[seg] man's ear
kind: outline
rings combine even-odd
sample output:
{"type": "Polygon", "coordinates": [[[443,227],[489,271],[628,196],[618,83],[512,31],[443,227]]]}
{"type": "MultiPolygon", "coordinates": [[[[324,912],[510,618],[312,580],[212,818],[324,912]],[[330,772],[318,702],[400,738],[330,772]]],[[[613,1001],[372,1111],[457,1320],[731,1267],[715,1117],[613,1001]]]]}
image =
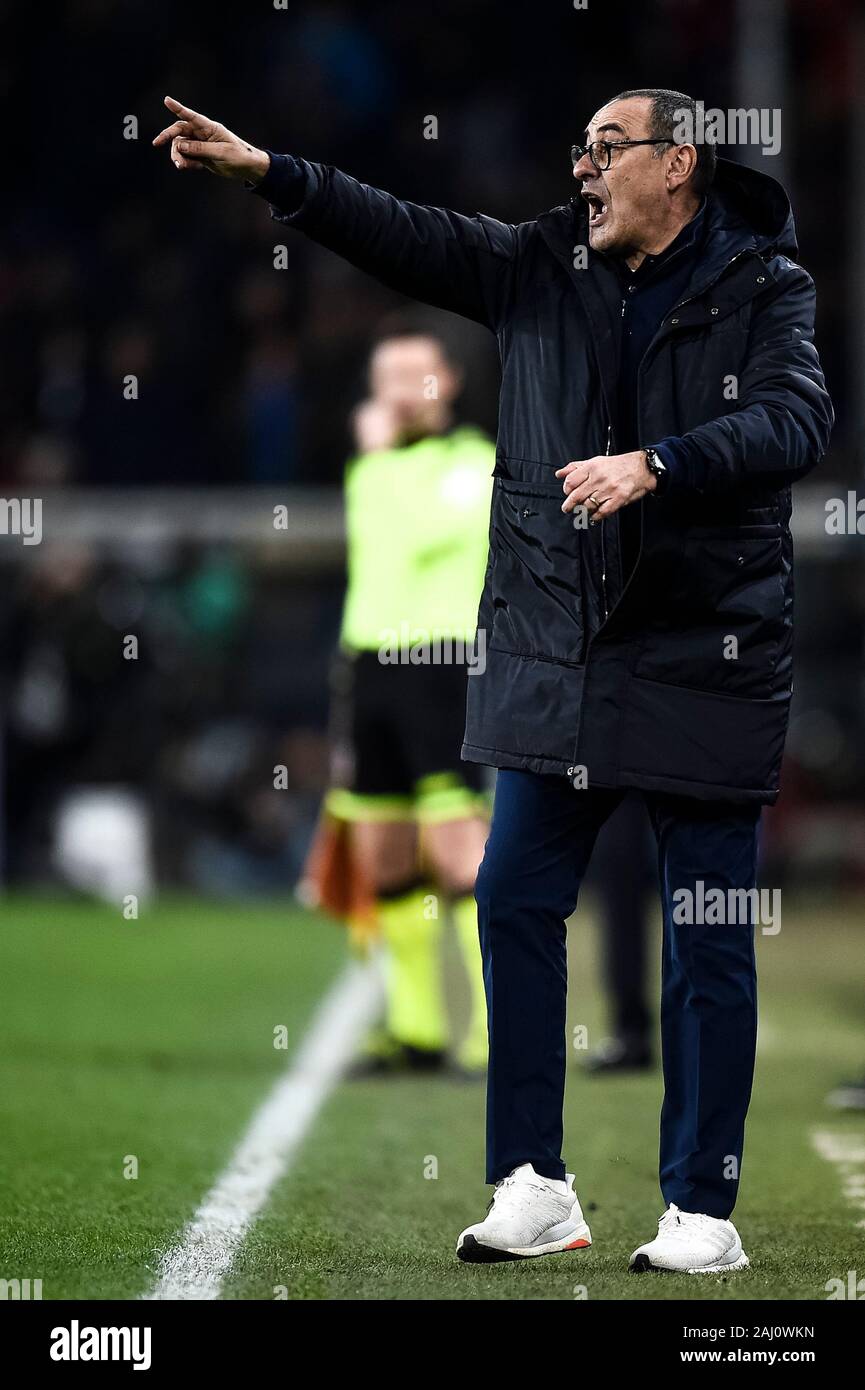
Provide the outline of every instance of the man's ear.
{"type": "Polygon", "coordinates": [[[697,163],[697,151],[695,146],[691,144],[674,144],[667,168],[667,179],[668,187],[671,191],[681,186],[692,175],[697,163]]]}

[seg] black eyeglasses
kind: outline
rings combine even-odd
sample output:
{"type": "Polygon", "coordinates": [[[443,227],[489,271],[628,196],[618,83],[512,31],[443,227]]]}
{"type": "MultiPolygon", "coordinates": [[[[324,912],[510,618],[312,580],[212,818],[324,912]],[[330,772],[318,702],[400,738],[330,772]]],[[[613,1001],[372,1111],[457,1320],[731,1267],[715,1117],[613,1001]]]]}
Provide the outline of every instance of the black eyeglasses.
{"type": "Polygon", "coordinates": [[[613,149],[628,146],[668,144],[674,143],[671,139],[656,138],[652,139],[611,141],[603,140],[595,140],[586,145],[575,144],[571,146],[570,153],[572,168],[588,153],[592,163],[598,172],[603,172],[610,168],[613,149]]]}

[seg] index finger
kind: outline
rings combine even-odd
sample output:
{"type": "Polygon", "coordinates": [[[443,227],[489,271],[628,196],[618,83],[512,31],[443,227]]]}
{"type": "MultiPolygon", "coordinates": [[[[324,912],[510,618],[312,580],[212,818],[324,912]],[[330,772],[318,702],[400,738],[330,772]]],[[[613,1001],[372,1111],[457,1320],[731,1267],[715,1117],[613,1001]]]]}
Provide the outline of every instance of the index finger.
{"type": "Polygon", "coordinates": [[[165,106],[176,115],[194,124],[201,123],[202,129],[206,128],[212,124],[209,118],[191,108],[187,108],[170,96],[165,96],[164,101],[165,106]]]}

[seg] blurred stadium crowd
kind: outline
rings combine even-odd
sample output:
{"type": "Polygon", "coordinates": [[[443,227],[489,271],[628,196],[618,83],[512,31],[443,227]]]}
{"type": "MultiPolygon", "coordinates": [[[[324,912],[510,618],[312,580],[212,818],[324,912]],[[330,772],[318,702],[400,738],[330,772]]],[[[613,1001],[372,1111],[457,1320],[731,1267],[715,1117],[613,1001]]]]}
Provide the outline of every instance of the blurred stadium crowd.
{"type": "MultiPolygon", "coordinates": [[[[338,484],[351,446],[347,417],[362,392],[365,355],[377,323],[398,304],[397,297],[271,220],[260,202],[216,180],[180,180],[149,143],[163,122],[162,95],[171,91],[260,144],[330,163],[409,198],[520,221],[572,196],[566,151],[598,104],[621,88],[651,82],[682,88],[720,108],[737,105],[735,4],[683,0],[617,5],[503,6],[490,0],[441,0],[433,7],[327,0],[211,11],[126,0],[66,0],[52,9],[4,6],[7,37],[0,62],[7,99],[26,127],[27,154],[10,162],[0,260],[0,485],[7,495],[79,486],[109,488],[338,484]],[[125,400],[120,383],[128,373],[139,378],[139,399],[125,400]],[[437,117],[437,139],[424,139],[424,120],[437,117]],[[274,270],[274,246],[285,245],[285,269],[274,270]]],[[[189,545],[108,556],[95,544],[62,548],[53,543],[6,559],[2,597],[6,873],[14,882],[51,876],[45,851],[58,798],[70,785],[96,782],[132,784],[154,809],[160,877],[221,891],[274,890],[296,875],[326,773],[324,688],[339,616],[340,574],[287,575],[249,548],[189,545]],[[138,662],[120,660],[117,637],[132,627],[143,635],[138,662]],[[291,795],[272,792],[272,768],[282,762],[291,769],[291,795]]],[[[863,92],[852,57],[853,0],[789,0],[786,23],[796,83],[783,108],[784,167],[797,217],[802,261],[817,280],[819,347],[839,418],[828,470],[837,489],[860,483],[861,388],[851,367],[848,284],[855,253],[844,171],[855,157],[853,111],[863,92]]],[[[861,549],[839,543],[834,552],[804,554],[800,585],[799,719],[791,733],[787,794],[774,820],[779,856],[797,863],[796,809],[822,802],[844,808],[823,832],[827,860],[849,871],[865,880],[862,730],[864,588],[861,549]]],[[[491,346],[466,333],[471,360],[461,415],[495,433],[496,369],[491,346]]]]}
{"type": "MultiPolygon", "coordinates": [[[[135,875],[145,896],[159,880],[222,895],[284,892],[298,877],[328,772],[324,716],[329,661],[339,622],[341,587],[340,575],[306,582],[241,550],[186,545],[118,560],[101,556],[97,547],[48,547],[28,564],[2,605],[4,664],[4,841],[6,878],[15,883],[48,883],[71,877],[58,858],[58,821],[84,788],[133,789],[147,845],[135,875]],[[138,640],[136,660],[123,657],[124,637],[133,632],[138,640]],[[274,788],[274,767],[286,768],[279,791],[274,788]]],[[[85,867],[70,878],[80,886],[99,886],[101,873],[85,867]]],[[[105,841],[103,852],[123,858],[118,846],[105,841]]]]}
{"type": "MultiPolygon", "coordinates": [[[[8,13],[4,87],[20,115],[46,102],[44,116],[27,121],[28,158],[10,171],[2,264],[0,465],[4,486],[68,481],[105,484],[339,479],[348,444],[346,424],[370,330],[394,297],[348,267],[279,227],[234,188],[187,186],[151,148],[165,91],[174,91],[260,144],[328,162],[413,199],[522,221],[572,194],[566,152],[596,105],[619,89],[652,77],[723,107],[734,104],[735,5],[705,0],[666,0],[626,6],[592,5],[578,15],[563,1],[525,8],[480,0],[440,0],[432,10],[390,0],[249,6],[203,26],[196,7],[155,6],[142,0],[65,0],[46,25],[38,7],[8,13]],[[127,371],[141,376],[141,395],[133,411],[116,388],[127,371]],[[287,245],[287,268],[274,274],[273,246],[287,245]],[[423,138],[427,115],[438,117],[437,139],[423,138]],[[137,139],[124,138],[124,119],[137,118],[137,139]]],[[[822,355],[845,430],[844,225],[837,171],[844,168],[854,81],[845,21],[855,9],[850,0],[797,1],[788,8],[796,87],[783,111],[784,148],[805,263],[818,280],[822,355]]],[[[488,371],[467,404],[478,423],[493,428],[495,397],[488,371]]]]}

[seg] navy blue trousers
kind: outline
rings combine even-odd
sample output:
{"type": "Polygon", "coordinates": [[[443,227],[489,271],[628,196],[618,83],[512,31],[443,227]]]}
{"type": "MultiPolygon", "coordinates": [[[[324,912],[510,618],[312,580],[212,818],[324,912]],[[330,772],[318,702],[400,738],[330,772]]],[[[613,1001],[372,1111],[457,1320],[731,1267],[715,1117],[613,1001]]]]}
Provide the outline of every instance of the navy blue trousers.
{"type": "MultiPolygon", "coordinates": [[[[675,1202],[682,1210],[727,1218],[735,1204],[754,1065],[757,1021],[753,924],[748,913],[728,911],[725,925],[699,923],[700,911],[688,912],[685,889],[697,904],[710,889],[752,889],[756,882],[759,806],[702,801],[643,792],[656,838],[664,925],[661,1018],[664,1095],[660,1127],[660,1186],[665,1203],[675,1202]]],[[[573,912],[598,831],[623,797],[621,791],[573,788],[566,778],[503,769],[498,772],[492,823],[476,889],[488,1014],[490,1048],[487,1093],[487,1182],[494,1183],[525,1161],[548,1178],[562,1178],[563,1106],[566,1064],[567,920],[573,912]]]]}

